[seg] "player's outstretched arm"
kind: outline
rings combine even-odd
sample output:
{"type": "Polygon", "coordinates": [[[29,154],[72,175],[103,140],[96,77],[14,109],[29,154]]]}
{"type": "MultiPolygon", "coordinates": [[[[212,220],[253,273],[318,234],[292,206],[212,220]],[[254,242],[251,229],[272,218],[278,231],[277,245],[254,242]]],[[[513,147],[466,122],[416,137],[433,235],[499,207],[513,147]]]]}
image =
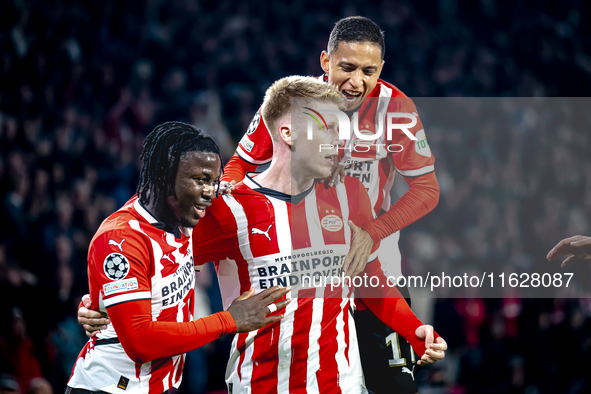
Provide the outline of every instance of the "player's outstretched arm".
{"type": "Polygon", "coordinates": [[[561,267],[565,267],[574,260],[591,260],[591,237],[578,235],[561,240],[547,255],[547,259],[551,261],[565,255],[570,255],[562,262],[561,267]]]}
{"type": "MultiPolygon", "coordinates": [[[[233,302],[228,311],[219,312],[190,322],[175,322],[153,321],[150,300],[138,300],[112,306],[108,308],[109,315],[122,345],[128,356],[133,360],[140,363],[145,363],[160,358],[164,358],[185,353],[202,346],[224,335],[239,332],[251,331],[281,319],[282,315],[266,317],[274,307],[268,307],[286,294],[290,289],[276,286],[252,297],[253,290],[244,293],[233,302]]],[[[285,300],[275,304],[277,308],[283,308],[289,301],[285,300]]]]}
{"type": "Polygon", "coordinates": [[[292,299],[288,299],[278,302],[274,302],[284,296],[290,291],[290,287],[275,286],[254,295],[254,287],[245,292],[232,303],[228,309],[236,324],[236,332],[246,332],[258,329],[268,324],[281,320],[284,315],[271,313],[283,309],[292,299]]]}

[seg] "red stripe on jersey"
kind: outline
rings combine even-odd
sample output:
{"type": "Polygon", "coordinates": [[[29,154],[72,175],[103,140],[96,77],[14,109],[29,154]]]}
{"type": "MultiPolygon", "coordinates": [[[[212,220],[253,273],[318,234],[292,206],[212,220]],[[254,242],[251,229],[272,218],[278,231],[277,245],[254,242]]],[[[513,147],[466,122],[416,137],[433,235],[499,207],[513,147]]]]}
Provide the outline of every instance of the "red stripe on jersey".
{"type": "Polygon", "coordinates": [[[349,307],[345,307],[343,312],[344,326],[344,334],[346,347],[345,350],[345,357],[347,361],[349,366],[350,366],[349,353],[350,344],[349,339],[349,307]]]}
{"type": "MultiPolygon", "coordinates": [[[[254,347],[252,359],[253,363],[253,367],[251,385],[251,391],[254,393],[277,393],[278,377],[277,373],[278,363],[278,342],[280,334],[280,323],[277,322],[266,326],[259,330],[254,342],[254,347]]],[[[274,315],[278,314],[275,311],[274,315]]]]}
{"type": "Polygon", "coordinates": [[[305,389],[307,380],[307,367],[310,331],[312,321],[313,305],[313,301],[316,291],[315,289],[303,289],[298,292],[298,307],[294,313],[293,324],[293,334],[291,338],[291,360],[300,360],[296,363],[290,363],[290,377],[289,388],[290,392],[299,389],[305,389]]]}
{"type": "Polygon", "coordinates": [[[243,363],[245,356],[245,347],[246,339],[248,335],[248,333],[240,333],[239,335],[238,333],[237,345],[236,345],[239,352],[240,352],[240,356],[238,365],[237,370],[239,379],[242,379],[241,374],[241,367],[243,363]]]}
{"type": "MultiPolygon", "coordinates": [[[[321,221],[322,231],[324,242],[326,245],[333,244],[346,244],[344,229],[343,217],[338,198],[336,194],[336,188],[333,187],[325,191],[324,193],[317,191],[317,202],[319,217],[321,221]]],[[[315,188],[325,188],[324,183],[319,183],[315,188]]]]}
{"type": "Polygon", "coordinates": [[[331,291],[327,286],[325,290],[323,306],[323,314],[321,326],[321,334],[319,339],[320,357],[319,368],[316,374],[320,393],[340,393],[339,382],[339,371],[336,359],[336,355],[338,351],[337,330],[336,325],[338,318],[334,318],[341,312],[340,304],[342,301],[340,287],[331,291]]]}
{"type": "Polygon", "coordinates": [[[250,247],[253,257],[260,257],[275,253],[279,253],[279,249],[276,230],[275,219],[275,213],[272,205],[269,201],[265,201],[267,208],[265,211],[260,209],[260,201],[256,200],[262,198],[267,200],[267,197],[263,195],[250,195],[246,196],[241,194],[234,196],[242,206],[245,213],[250,230],[248,234],[250,243],[250,247]]]}
{"type": "Polygon", "coordinates": [[[288,204],[288,212],[291,228],[292,249],[296,250],[310,247],[311,243],[310,242],[309,229],[306,215],[305,204],[304,202],[296,205],[288,204]]]}
{"type": "Polygon", "coordinates": [[[174,366],[172,358],[167,358],[165,359],[159,359],[152,361],[151,366],[150,389],[149,393],[152,394],[162,393],[165,391],[164,384],[164,380],[167,378],[168,382],[167,386],[172,387],[172,383],[171,379],[173,374],[169,373],[173,370],[174,366]]]}

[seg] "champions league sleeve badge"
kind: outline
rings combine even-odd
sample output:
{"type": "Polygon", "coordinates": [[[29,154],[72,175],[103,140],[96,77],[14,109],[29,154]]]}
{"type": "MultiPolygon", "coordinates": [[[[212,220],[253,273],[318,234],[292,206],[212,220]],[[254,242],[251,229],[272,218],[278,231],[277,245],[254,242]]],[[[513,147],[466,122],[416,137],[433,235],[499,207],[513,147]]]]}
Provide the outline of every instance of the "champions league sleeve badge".
{"type": "Polygon", "coordinates": [[[109,279],[116,280],[123,279],[128,275],[130,267],[129,262],[125,256],[119,253],[111,253],[105,258],[104,263],[104,270],[105,274],[109,279]]]}
{"type": "Polygon", "coordinates": [[[251,135],[257,128],[260,122],[260,118],[261,116],[260,111],[261,110],[257,111],[248,127],[246,134],[249,135],[251,135]]]}

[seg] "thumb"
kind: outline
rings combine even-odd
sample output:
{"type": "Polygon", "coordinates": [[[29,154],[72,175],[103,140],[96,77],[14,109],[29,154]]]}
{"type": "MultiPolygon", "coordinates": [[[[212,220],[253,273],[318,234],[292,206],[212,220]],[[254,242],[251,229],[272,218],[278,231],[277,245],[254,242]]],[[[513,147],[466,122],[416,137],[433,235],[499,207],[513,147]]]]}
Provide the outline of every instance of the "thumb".
{"type": "Polygon", "coordinates": [[[428,349],[434,341],[433,327],[429,325],[424,325],[419,327],[416,331],[416,335],[420,338],[424,338],[425,340],[425,347],[428,349]]]}
{"type": "Polygon", "coordinates": [[[351,228],[351,229],[356,231],[359,230],[359,227],[352,222],[354,221],[348,220],[348,223],[351,228]]]}
{"type": "Polygon", "coordinates": [[[577,247],[583,246],[584,244],[584,240],[580,240],[576,241],[570,242],[570,246],[577,247]]]}
{"type": "Polygon", "coordinates": [[[253,295],[255,290],[254,289],[252,286],[250,289],[243,293],[241,293],[243,294],[236,299],[238,300],[244,300],[249,298],[253,295]]]}
{"type": "Polygon", "coordinates": [[[90,295],[87,294],[82,297],[82,300],[84,307],[89,308],[90,308],[92,303],[91,300],[90,295]]]}

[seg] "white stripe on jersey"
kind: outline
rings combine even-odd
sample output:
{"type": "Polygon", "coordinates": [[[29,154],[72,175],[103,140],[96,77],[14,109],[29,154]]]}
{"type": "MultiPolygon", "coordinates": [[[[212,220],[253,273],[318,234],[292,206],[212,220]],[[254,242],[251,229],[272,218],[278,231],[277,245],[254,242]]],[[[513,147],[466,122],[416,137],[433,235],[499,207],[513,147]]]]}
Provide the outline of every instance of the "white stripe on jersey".
{"type": "Polygon", "coordinates": [[[151,294],[148,290],[143,292],[136,292],[124,294],[112,297],[103,301],[105,307],[110,307],[110,306],[129,301],[136,300],[151,299],[151,294]]]}
{"type": "Polygon", "coordinates": [[[275,228],[277,235],[277,239],[279,250],[282,255],[291,255],[292,251],[291,234],[289,216],[286,202],[271,197],[267,197],[273,206],[275,214],[275,228]]]}
{"type": "MultiPolygon", "coordinates": [[[[291,342],[284,342],[278,341],[278,393],[285,393],[289,392],[289,387],[290,371],[292,351],[291,342]]],[[[290,339],[293,335],[294,329],[293,325],[295,320],[294,318],[298,305],[297,298],[287,305],[284,315],[292,318],[285,318],[280,321],[280,334],[290,339]]],[[[291,294],[287,295],[291,298],[291,294]]]]}
{"type": "MultiPolygon", "coordinates": [[[[280,254],[292,256],[293,252],[291,240],[291,230],[287,206],[286,202],[271,197],[267,197],[273,207],[275,214],[275,221],[277,238],[280,254]]],[[[277,368],[278,388],[278,393],[289,392],[289,385],[291,358],[291,343],[284,343],[282,347],[282,341],[278,341],[278,364],[277,368]]],[[[290,338],[293,334],[293,330],[294,318],[281,319],[279,331],[281,335],[290,338]]],[[[298,305],[297,299],[289,303],[283,315],[290,316],[294,316],[298,305]]],[[[287,298],[292,298],[291,292],[287,294],[287,298]]]]}
{"type": "Polygon", "coordinates": [[[348,223],[349,217],[349,206],[347,192],[346,187],[344,183],[339,183],[335,186],[336,190],[338,199],[337,200],[340,206],[341,211],[343,218],[344,232],[346,244],[350,246],[351,240],[351,231],[350,227],[348,223]]]}
{"type": "Polygon", "coordinates": [[[429,165],[431,166],[426,166],[419,169],[411,170],[406,170],[406,171],[396,168],[396,171],[400,173],[401,175],[410,177],[414,177],[429,173],[434,171],[434,165],[429,165]]]}
{"type": "Polygon", "coordinates": [[[307,374],[307,388],[308,392],[319,392],[319,389],[316,374],[320,367],[320,352],[319,339],[321,334],[324,303],[324,289],[318,288],[316,291],[316,295],[312,302],[313,311],[312,312],[312,319],[310,329],[308,351],[307,374]]]}
{"type": "MultiPolygon", "coordinates": [[[[238,386],[243,388],[245,393],[251,393],[251,385],[253,369],[253,365],[252,358],[254,350],[254,341],[258,330],[249,332],[245,342],[244,360],[241,366],[241,380],[238,381],[238,386]]],[[[240,363],[239,357],[237,358],[236,363],[240,363]]],[[[238,335],[234,338],[237,339],[238,335]]],[[[238,377],[236,373],[236,378],[238,377]]]]}
{"type": "Polygon", "coordinates": [[[240,145],[238,145],[236,149],[237,154],[244,160],[253,164],[261,165],[269,163],[272,160],[257,160],[253,158],[246,152],[242,149],[240,145]]]}
{"type": "Polygon", "coordinates": [[[250,243],[248,231],[248,221],[242,205],[230,194],[223,195],[223,199],[231,210],[237,225],[237,234],[239,247],[243,258],[247,261],[252,261],[253,257],[250,247],[250,243]]]}
{"type": "Polygon", "coordinates": [[[310,245],[313,249],[317,249],[321,248],[324,244],[324,242],[319,214],[318,206],[317,203],[316,194],[313,190],[304,200],[305,206],[305,213],[307,221],[307,228],[309,233],[310,245]]]}

